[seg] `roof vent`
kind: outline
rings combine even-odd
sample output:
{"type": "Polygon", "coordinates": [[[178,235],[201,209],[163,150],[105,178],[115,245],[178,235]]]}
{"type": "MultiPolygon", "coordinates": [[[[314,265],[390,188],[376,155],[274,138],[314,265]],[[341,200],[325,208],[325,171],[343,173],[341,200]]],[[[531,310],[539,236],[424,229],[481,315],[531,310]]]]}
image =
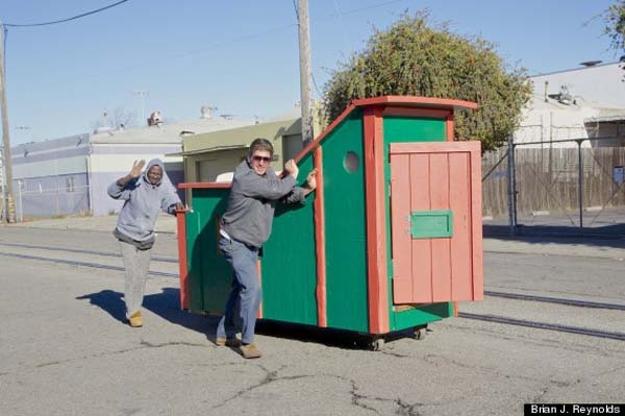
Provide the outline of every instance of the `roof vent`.
{"type": "Polygon", "coordinates": [[[148,126],[160,126],[163,122],[161,116],[160,111],[156,111],[152,112],[147,120],[148,126]]]}
{"type": "Polygon", "coordinates": [[[200,110],[201,114],[201,119],[212,119],[212,112],[218,109],[216,108],[218,107],[210,106],[202,106],[200,110]]]}
{"type": "Polygon", "coordinates": [[[592,67],[597,65],[603,62],[601,61],[603,60],[591,60],[593,61],[588,61],[582,62],[579,64],[585,67],[592,67]]]}
{"type": "Polygon", "coordinates": [[[577,104],[575,99],[570,92],[567,85],[560,85],[560,92],[556,94],[548,94],[548,97],[557,101],[561,104],[568,105],[574,104],[573,105],[577,104]]]}

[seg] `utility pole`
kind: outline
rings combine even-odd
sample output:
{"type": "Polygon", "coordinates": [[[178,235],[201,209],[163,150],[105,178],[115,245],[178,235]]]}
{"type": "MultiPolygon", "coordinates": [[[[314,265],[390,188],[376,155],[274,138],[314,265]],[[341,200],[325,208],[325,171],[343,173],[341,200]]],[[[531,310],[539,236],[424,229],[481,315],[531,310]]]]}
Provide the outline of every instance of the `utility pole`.
{"type": "Polygon", "coordinates": [[[4,176],[6,191],[6,200],[4,201],[5,209],[5,223],[15,222],[14,211],[13,183],[11,149],[10,144],[10,134],[8,114],[8,107],[6,95],[6,88],[5,53],[4,49],[6,28],[0,20],[0,110],[2,114],[3,146],[3,150],[2,155],[4,159],[3,167],[5,175],[4,176]]]}
{"type": "Polygon", "coordinates": [[[308,8],[308,0],[298,0],[298,8],[297,12],[299,32],[299,47],[300,69],[300,80],[302,124],[302,138],[304,146],[313,140],[313,125],[311,91],[311,84],[312,72],[311,67],[310,38],[308,8]]]}

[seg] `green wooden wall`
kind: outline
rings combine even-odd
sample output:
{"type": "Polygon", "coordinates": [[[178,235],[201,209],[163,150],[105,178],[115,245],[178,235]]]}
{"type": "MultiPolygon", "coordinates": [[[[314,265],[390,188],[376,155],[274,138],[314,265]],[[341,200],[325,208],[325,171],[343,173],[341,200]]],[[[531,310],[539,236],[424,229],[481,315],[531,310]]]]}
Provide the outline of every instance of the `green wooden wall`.
{"type": "MultiPolygon", "coordinates": [[[[263,304],[263,318],[268,319],[313,325],[317,325],[316,286],[316,267],[313,200],[314,194],[310,193],[306,199],[306,203],[290,205],[278,204],[276,208],[271,236],[263,248],[262,269],[263,304]]],[[[298,182],[303,183],[307,175],[313,167],[313,158],[310,154],[298,163],[300,170],[298,182]]]]}
{"type": "Polygon", "coordinates": [[[368,333],[368,318],[366,242],[365,184],[362,110],[356,109],[324,140],[323,147],[326,251],[327,319],[329,327],[368,333]],[[356,171],[351,173],[346,170],[343,164],[346,152],[355,152],[360,162],[356,171]]]}
{"type": "Polygon", "coordinates": [[[230,289],[232,276],[230,267],[220,253],[217,246],[218,218],[225,212],[229,189],[193,189],[193,211],[186,214],[186,220],[189,294],[190,298],[189,309],[195,312],[222,313],[230,289]]]}
{"type": "MultiPolygon", "coordinates": [[[[446,125],[445,120],[428,118],[418,118],[394,116],[386,116],[383,121],[384,143],[385,155],[384,153],[385,169],[386,199],[390,202],[390,190],[391,171],[389,154],[391,143],[420,142],[446,142],[446,125]]],[[[451,316],[452,312],[451,303],[442,303],[429,305],[399,312],[395,311],[393,306],[393,284],[392,280],[393,274],[392,264],[390,203],[388,203],[386,211],[388,283],[390,323],[390,330],[400,330],[422,325],[440,319],[451,316]]]]}

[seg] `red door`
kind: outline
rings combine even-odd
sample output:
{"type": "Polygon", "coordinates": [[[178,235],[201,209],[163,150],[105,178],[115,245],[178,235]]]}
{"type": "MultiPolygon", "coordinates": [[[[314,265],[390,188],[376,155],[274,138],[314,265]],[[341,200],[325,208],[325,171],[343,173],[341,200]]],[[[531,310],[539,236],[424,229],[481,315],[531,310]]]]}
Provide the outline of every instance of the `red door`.
{"type": "Polygon", "coordinates": [[[479,142],[450,142],[430,143],[392,143],[390,149],[391,177],[391,205],[393,280],[393,298],[395,304],[410,304],[476,300],[483,299],[482,231],[481,214],[481,155],[479,142]]]}

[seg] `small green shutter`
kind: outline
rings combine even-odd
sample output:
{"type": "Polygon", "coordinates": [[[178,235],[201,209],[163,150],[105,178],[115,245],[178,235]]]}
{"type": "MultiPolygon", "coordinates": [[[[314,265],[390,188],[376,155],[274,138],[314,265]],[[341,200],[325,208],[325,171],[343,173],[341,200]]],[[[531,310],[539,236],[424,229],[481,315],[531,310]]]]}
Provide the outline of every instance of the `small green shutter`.
{"type": "Polygon", "coordinates": [[[436,238],[440,238],[451,237],[453,234],[453,213],[449,210],[434,210],[432,211],[415,211],[411,213],[411,235],[413,239],[436,238]]]}

